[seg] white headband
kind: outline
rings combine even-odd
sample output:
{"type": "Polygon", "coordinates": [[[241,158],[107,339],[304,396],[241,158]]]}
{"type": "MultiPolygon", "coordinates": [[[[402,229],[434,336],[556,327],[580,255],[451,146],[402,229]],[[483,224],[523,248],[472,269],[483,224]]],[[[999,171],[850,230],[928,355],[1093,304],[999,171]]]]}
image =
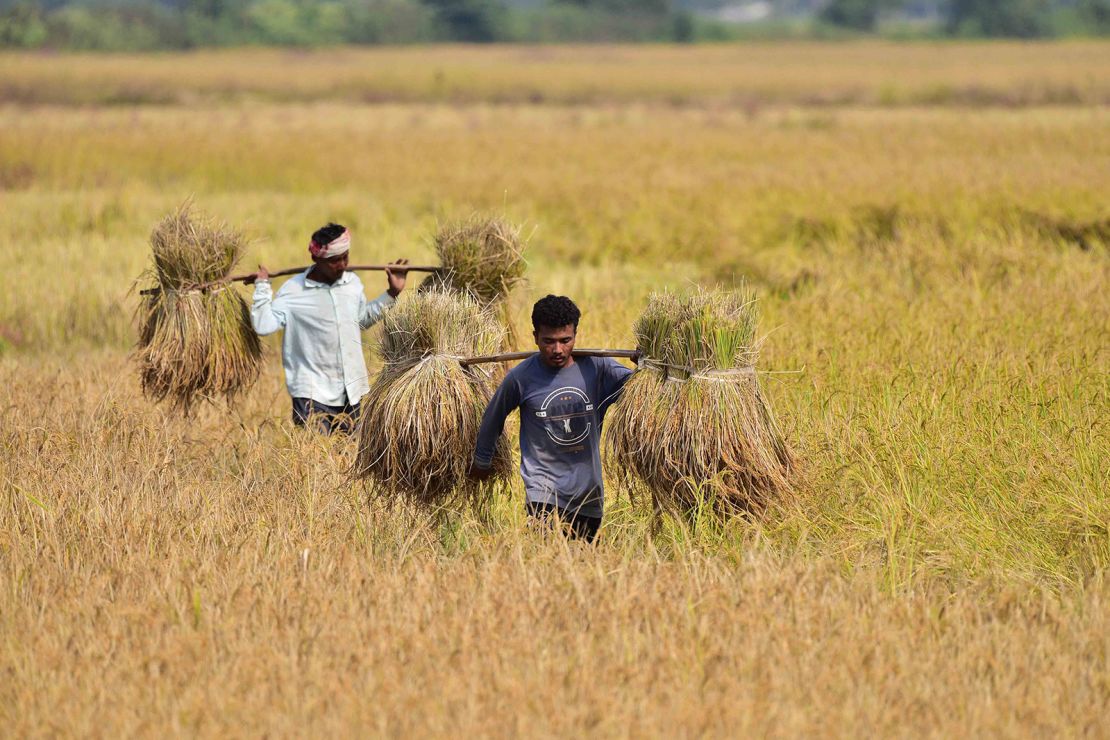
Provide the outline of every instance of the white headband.
{"type": "Polygon", "coordinates": [[[347,253],[350,248],[350,237],[349,230],[345,229],[342,233],[332,241],[322,246],[315,241],[311,241],[309,247],[310,254],[314,257],[326,259],[347,253]]]}

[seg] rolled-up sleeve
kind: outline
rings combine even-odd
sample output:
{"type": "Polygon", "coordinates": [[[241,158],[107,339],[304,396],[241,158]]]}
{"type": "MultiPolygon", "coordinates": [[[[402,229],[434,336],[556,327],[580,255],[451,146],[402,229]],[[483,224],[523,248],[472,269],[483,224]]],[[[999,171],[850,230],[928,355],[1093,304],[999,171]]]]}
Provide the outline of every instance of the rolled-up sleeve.
{"type": "Polygon", "coordinates": [[[251,317],[252,325],[257,334],[263,336],[271,334],[281,329],[286,325],[287,317],[280,304],[281,299],[274,300],[272,287],[270,281],[258,281],[255,286],[251,310],[251,317]]]}
{"type": "Polygon", "coordinates": [[[386,291],[373,300],[367,301],[364,295],[360,295],[360,303],[358,313],[358,319],[360,328],[364,330],[370,327],[382,319],[387,310],[395,304],[396,300],[386,291]]]}

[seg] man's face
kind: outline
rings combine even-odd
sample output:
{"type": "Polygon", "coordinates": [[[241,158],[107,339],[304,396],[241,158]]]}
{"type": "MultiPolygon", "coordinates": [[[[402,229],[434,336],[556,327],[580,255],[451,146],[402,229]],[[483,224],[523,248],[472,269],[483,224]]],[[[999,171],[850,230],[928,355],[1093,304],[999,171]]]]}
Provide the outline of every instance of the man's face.
{"type": "Polygon", "coordinates": [[[348,266],[349,252],[328,258],[312,258],[316,266],[316,271],[320,276],[324,278],[324,282],[332,283],[339,279],[348,266]]]}
{"type": "Polygon", "coordinates": [[[539,326],[534,332],[534,336],[542,361],[550,367],[555,368],[562,368],[568,366],[572,361],[572,353],[576,337],[576,328],[573,324],[560,327],[539,326]]]}

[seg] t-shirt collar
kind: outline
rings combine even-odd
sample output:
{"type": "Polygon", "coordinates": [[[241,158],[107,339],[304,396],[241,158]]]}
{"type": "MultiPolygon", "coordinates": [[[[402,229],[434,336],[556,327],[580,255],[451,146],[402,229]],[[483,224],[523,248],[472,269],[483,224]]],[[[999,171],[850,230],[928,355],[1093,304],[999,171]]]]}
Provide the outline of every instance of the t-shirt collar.
{"type": "Polygon", "coordinates": [[[537,363],[547,372],[554,376],[568,370],[578,364],[579,360],[575,358],[575,362],[571,366],[557,367],[553,367],[545,362],[537,353],[536,358],[537,363]]]}

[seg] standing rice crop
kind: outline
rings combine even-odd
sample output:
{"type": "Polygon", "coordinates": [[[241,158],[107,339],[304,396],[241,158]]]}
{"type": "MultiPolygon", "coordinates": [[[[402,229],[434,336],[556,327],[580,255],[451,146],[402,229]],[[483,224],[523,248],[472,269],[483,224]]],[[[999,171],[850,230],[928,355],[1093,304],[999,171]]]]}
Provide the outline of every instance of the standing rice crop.
{"type": "Polygon", "coordinates": [[[484,308],[472,297],[443,290],[422,290],[386,314],[378,350],[385,363],[362,402],[358,452],[354,470],[354,477],[374,482],[376,495],[432,509],[481,504],[495,485],[506,480],[512,472],[511,455],[505,438],[498,443],[491,479],[480,483],[467,477],[482,415],[497,385],[489,373],[480,367],[463,367],[458,360],[464,356],[496,352],[504,333],[488,308],[484,308]]]}
{"type": "Polygon", "coordinates": [[[153,279],[157,285],[143,292],[139,313],[139,339],[135,353],[144,393],[158,401],[168,400],[187,413],[197,400],[221,397],[230,399],[250,386],[260,373],[261,343],[252,328],[247,303],[230,285],[219,282],[229,274],[247,244],[243,235],[224,224],[194,216],[188,203],[158,222],[150,237],[154,266],[143,276],[153,279]]]}
{"type": "Polygon", "coordinates": [[[723,513],[757,510],[790,489],[795,462],[762,392],[755,368],[759,346],[756,335],[758,317],[754,296],[745,290],[733,292],[696,291],[683,296],[666,293],[653,294],[634,328],[643,357],[640,367],[626,385],[620,401],[611,409],[605,438],[607,452],[625,486],[649,491],[657,510],[687,513],[706,500],[723,513]]]}

